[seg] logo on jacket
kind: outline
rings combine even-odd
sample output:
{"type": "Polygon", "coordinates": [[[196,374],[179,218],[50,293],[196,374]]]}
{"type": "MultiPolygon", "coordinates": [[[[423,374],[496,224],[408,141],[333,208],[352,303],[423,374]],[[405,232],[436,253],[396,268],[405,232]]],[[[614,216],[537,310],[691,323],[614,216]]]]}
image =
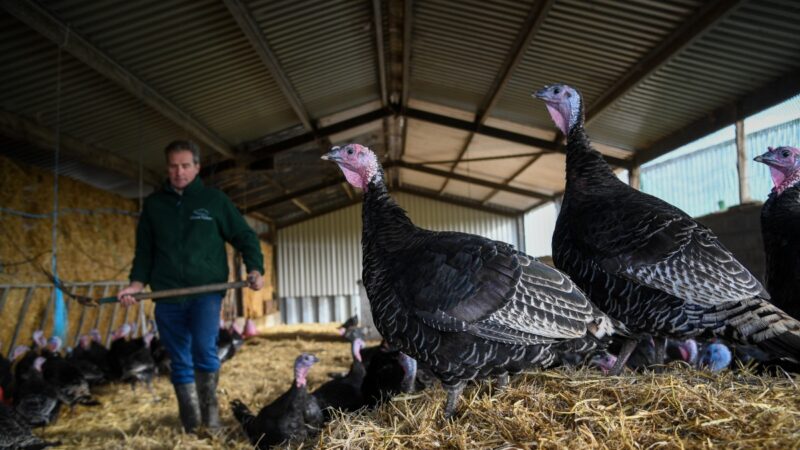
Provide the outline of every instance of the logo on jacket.
{"type": "Polygon", "coordinates": [[[192,220],[202,220],[213,221],[213,219],[210,215],[209,211],[208,210],[203,208],[198,208],[200,209],[195,209],[192,213],[189,219],[192,220]]]}

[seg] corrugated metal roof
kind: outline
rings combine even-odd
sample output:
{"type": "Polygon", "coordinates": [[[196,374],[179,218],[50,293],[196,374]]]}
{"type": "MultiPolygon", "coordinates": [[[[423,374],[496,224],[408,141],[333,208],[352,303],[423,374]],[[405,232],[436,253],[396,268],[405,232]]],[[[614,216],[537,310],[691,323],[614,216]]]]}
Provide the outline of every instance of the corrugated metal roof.
{"type": "MultiPolygon", "coordinates": [[[[511,57],[510,53],[535,7],[550,5],[530,43],[525,46],[484,125],[552,142],[556,131],[543,106],[529,97],[532,90],[557,80],[572,84],[582,90],[586,106],[592,106],[686,24],[718,5],[736,5],[658,67],[645,69],[643,78],[601,112],[587,129],[602,153],[624,159],[718,109],[800,68],[799,3],[788,0],[750,0],[710,3],[697,0],[633,1],[527,0],[413,0],[411,12],[409,107],[470,123],[511,57]]],[[[388,135],[397,143],[402,132],[391,125],[404,121],[374,117],[328,136],[310,136],[286,96],[223,1],[214,0],[128,1],[56,0],[37,4],[176,106],[228,146],[242,148],[236,170],[215,172],[212,179],[247,207],[340,175],[332,164],[315,164],[327,137],[335,144],[356,141],[372,146],[384,157],[388,135]],[[265,172],[247,173],[245,168],[251,160],[260,160],[265,172]],[[303,142],[287,149],[273,147],[290,138],[303,142]]],[[[239,0],[260,29],[286,79],[318,130],[373,112],[382,108],[373,1],[353,0],[330,2],[301,1],[239,0]]],[[[141,151],[145,167],[157,173],[163,172],[162,147],[173,138],[193,137],[181,120],[169,118],[65,51],[62,60],[61,132],[137,163],[141,151]]],[[[4,10],[0,11],[0,109],[54,129],[58,45],[4,10]]],[[[520,173],[528,157],[456,165],[458,174],[551,194],[563,189],[563,156],[546,154],[520,173]]],[[[420,119],[404,119],[408,125],[403,159],[409,163],[457,158],[471,131],[420,119]]],[[[404,2],[379,1],[389,98],[397,109],[402,80],[404,2]]],[[[532,200],[510,194],[469,183],[450,181],[442,194],[525,210],[532,200]]],[[[537,150],[529,145],[511,143],[475,134],[463,158],[505,155],[537,150]]],[[[351,203],[346,191],[333,187],[300,198],[314,212],[351,203]]],[[[435,193],[446,183],[443,177],[402,169],[386,175],[400,174],[400,185],[435,193]]],[[[279,223],[289,223],[309,215],[290,200],[264,210],[279,223]]],[[[217,161],[220,155],[205,149],[204,159],[217,161]]],[[[450,162],[429,166],[449,171],[450,162]]]]}
{"type": "Polygon", "coordinates": [[[104,2],[63,0],[50,2],[46,5],[111,56],[158,91],[234,145],[258,138],[294,124],[298,119],[223,3],[217,0],[193,0],[130,2],[119,0],[104,2]]]}
{"type": "Polygon", "coordinates": [[[634,148],[643,148],[722,105],[733,103],[740,97],[771,81],[776,75],[800,66],[800,33],[785,33],[796,25],[800,16],[800,6],[797,2],[754,0],[738,8],[637,86],[615,104],[593,124],[591,129],[593,138],[599,141],[634,148]]]}
{"type": "Polygon", "coordinates": [[[505,60],[533,2],[529,0],[523,1],[501,1],[489,2],[478,0],[468,0],[456,2],[444,0],[416,1],[413,5],[413,31],[411,77],[411,95],[416,98],[474,112],[487,94],[505,60]]]}
{"type": "MultiPolygon", "coordinates": [[[[580,0],[565,0],[555,2],[542,27],[529,47],[519,68],[514,74],[495,111],[495,116],[544,128],[552,128],[552,123],[544,107],[531,99],[531,92],[547,84],[562,82],[578,87],[583,94],[584,104],[589,105],[672,31],[701,7],[703,1],[599,1],[588,4],[580,0]]],[[[588,130],[594,138],[593,130],[601,127],[593,127],[588,130]]]]}
{"type": "Polygon", "coordinates": [[[261,0],[250,2],[253,16],[261,28],[282,66],[312,117],[319,117],[354,107],[380,98],[374,31],[371,3],[366,1],[351,0],[332,2],[286,0],[282,1],[261,0]]]}

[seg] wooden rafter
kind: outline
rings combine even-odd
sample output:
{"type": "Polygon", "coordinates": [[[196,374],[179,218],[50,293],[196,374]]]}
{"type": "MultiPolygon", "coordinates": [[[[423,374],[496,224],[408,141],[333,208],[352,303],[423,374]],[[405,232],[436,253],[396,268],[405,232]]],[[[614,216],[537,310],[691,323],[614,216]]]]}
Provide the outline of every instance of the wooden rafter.
{"type": "Polygon", "coordinates": [[[307,130],[316,131],[310,115],[282,67],[277,57],[267,41],[262,30],[255,20],[247,7],[239,0],[223,0],[229,11],[268,70],[286,98],[293,110],[307,130]]]}
{"type": "MultiPolygon", "coordinates": [[[[449,171],[453,172],[469,148],[476,134],[484,124],[516,69],[519,65],[530,43],[540,28],[554,0],[546,0],[544,1],[537,1],[531,9],[507,57],[487,94],[478,109],[474,123],[476,128],[469,133],[454,163],[450,166],[449,171]]],[[[450,178],[447,177],[438,191],[442,193],[448,185],[450,178]]]]}
{"type": "Polygon", "coordinates": [[[116,61],[92,43],[36,2],[28,0],[2,0],[0,4],[6,11],[41,34],[102,75],[187,131],[218,152],[229,157],[235,156],[232,147],[213,131],[176,105],[175,103],[140,79],[127,68],[116,61]]]}

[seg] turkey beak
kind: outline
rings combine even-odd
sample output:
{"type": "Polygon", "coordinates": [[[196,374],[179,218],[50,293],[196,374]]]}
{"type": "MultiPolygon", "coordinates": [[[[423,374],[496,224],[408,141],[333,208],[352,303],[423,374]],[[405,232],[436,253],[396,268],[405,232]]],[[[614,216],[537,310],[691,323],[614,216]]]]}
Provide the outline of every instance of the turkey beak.
{"type": "Polygon", "coordinates": [[[537,98],[541,100],[547,101],[549,96],[548,95],[548,87],[545,87],[541,89],[532,93],[532,97],[537,98]]]}
{"type": "Polygon", "coordinates": [[[339,155],[339,148],[336,148],[321,156],[321,159],[329,161],[337,162],[341,161],[341,157],[339,155]]]}
{"type": "Polygon", "coordinates": [[[773,153],[769,152],[767,152],[763,154],[755,157],[754,161],[769,165],[773,164],[777,162],[774,157],[773,153]]]}

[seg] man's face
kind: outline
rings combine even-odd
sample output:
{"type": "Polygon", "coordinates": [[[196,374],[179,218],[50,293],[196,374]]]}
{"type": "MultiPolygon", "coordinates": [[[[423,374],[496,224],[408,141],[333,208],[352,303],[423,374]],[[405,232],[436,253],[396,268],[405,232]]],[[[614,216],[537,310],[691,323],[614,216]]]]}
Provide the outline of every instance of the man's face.
{"type": "Polygon", "coordinates": [[[198,174],[200,169],[200,164],[194,164],[192,152],[188,150],[181,150],[168,153],[168,174],[171,185],[177,190],[183,190],[193,181],[198,174]]]}

